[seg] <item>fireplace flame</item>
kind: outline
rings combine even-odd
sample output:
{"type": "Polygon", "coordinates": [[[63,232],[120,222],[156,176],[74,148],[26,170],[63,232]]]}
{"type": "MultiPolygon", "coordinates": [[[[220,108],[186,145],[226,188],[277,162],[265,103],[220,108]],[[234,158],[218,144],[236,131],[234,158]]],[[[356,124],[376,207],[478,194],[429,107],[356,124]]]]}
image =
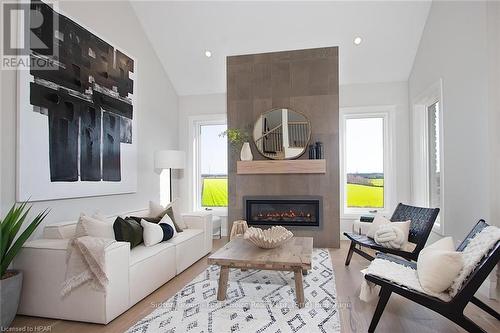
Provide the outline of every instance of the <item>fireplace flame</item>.
{"type": "Polygon", "coordinates": [[[263,212],[259,212],[256,216],[260,219],[270,219],[285,218],[289,219],[290,218],[311,218],[313,214],[307,212],[299,211],[298,212],[291,210],[287,210],[289,211],[285,211],[263,212]]]}

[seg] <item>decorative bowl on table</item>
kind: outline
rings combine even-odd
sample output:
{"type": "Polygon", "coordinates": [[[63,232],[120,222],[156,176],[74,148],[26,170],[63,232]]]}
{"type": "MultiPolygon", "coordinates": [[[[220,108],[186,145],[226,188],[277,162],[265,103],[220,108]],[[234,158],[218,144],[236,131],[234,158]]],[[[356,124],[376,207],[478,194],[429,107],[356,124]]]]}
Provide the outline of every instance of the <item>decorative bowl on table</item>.
{"type": "Polygon", "coordinates": [[[247,229],[243,237],[245,239],[251,242],[258,247],[266,249],[270,249],[278,247],[293,237],[293,233],[285,228],[281,226],[275,226],[264,230],[260,228],[251,227],[247,229]]]}

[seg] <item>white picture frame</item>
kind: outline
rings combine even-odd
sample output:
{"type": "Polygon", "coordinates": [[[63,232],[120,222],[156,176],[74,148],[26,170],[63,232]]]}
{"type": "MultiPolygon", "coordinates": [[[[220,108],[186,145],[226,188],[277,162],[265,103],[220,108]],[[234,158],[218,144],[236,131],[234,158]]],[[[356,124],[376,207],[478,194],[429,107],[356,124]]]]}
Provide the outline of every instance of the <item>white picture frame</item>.
{"type": "MultiPolygon", "coordinates": [[[[34,107],[30,103],[30,83],[34,81],[34,78],[27,69],[17,69],[17,103],[18,107],[17,114],[16,198],[17,202],[26,201],[40,201],[133,193],[137,191],[137,142],[138,138],[137,131],[137,60],[121,47],[104,39],[101,35],[84,26],[72,17],[56,9],[57,14],[63,15],[112,46],[114,50],[118,50],[134,61],[134,72],[129,73],[129,78],[134,82],[133,93],[128,96],[133,106],[132,127],[132,143],[120,143],[120,167],[121,179],[117,181],[81,181],[79,176],[78,181],[51,181],[49,155],[49,125],[48,116],[34,111],[34,107]]],[[[17,33],[22,32],[21,26],[17,33]]],[[[77,155],[80,159],[80,149],[77,155]]],[[[80,177],[80,168],[78,172],[80,177]]]]}

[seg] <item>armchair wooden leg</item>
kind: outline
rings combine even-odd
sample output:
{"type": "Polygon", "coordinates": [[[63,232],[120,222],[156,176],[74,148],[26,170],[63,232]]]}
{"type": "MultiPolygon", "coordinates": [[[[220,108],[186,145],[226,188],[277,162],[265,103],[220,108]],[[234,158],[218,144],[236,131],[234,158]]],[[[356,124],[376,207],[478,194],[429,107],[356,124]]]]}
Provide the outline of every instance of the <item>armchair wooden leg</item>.
{"type": "Polygon", "coordinates": [[[369,333],[374,333],[382,314],[390,297],[392,291],[382,288],[380,292],[380,297],[378,303],[368,330],[369,333]]]}
{"type": "Polygon", "coordinates": [[[488,333],[464,315],[462,315],[457,318],[456,317],[453,321],[468,332],[471,333],[488,333]]]}
{"type": "Polygon", "coordinates": [[[351,241],[351,242],[348,253],[346,258],[345,265],[346,266],[348,266],[350,263],[353,253],[355,245],[355,243],[351,241]]]}
{"type": "Polygon", "coordinates": [[[498,320],[500,320],[500,314],[477,298],[473,296],[471,299],[471,302],[498,320]]]}

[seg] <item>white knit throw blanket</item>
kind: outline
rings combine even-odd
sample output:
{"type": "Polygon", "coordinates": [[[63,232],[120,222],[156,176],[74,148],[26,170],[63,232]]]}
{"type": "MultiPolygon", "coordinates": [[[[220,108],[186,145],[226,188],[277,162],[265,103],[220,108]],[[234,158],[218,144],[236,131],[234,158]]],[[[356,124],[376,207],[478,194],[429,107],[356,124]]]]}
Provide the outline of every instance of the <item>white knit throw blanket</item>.
{"type": "Polygon", "coordinates": [[[407,236],[406,239],[402,230],[397,227],[390,224],[380,226],[375,232],[374,237],[374,241],[378,244],[384,247],[392,249],[400,249],[407,241],[407,236]]]}
{"type": "Polygon", "coordinates": [[[116,241],[112,239],[99,238],[87,236],[71,239],[68,245],[66,263],[67,263],[65,279],[62,286],[61,295],[64,297],[78,287],[86,283],[91,283],[92,287],[97,290],[105,293],[108,280],[105,269],[105,248],[116,241]]]}
{"type": "MultiPolygon", "coordinates": [[[[395,283],[440,299],[447,302],[449,301],[459,292],[468,276],[472,273],[483,257],[495,246],[496,242],[500,240],[500,228],[493,226],[488,226],[471,239],[462,252],[464,265],[461,271],[447,291],[440,293],[436,293],[424,291],[419,282],[416,270],[384,259],[374,259],[367,268],[361,271],[363,275],[370,274],[386,279],[395,283]]],[[[367,303],[376,298],[377,298],[379,287],[363,278],[359,298],[367,303]]]]}

